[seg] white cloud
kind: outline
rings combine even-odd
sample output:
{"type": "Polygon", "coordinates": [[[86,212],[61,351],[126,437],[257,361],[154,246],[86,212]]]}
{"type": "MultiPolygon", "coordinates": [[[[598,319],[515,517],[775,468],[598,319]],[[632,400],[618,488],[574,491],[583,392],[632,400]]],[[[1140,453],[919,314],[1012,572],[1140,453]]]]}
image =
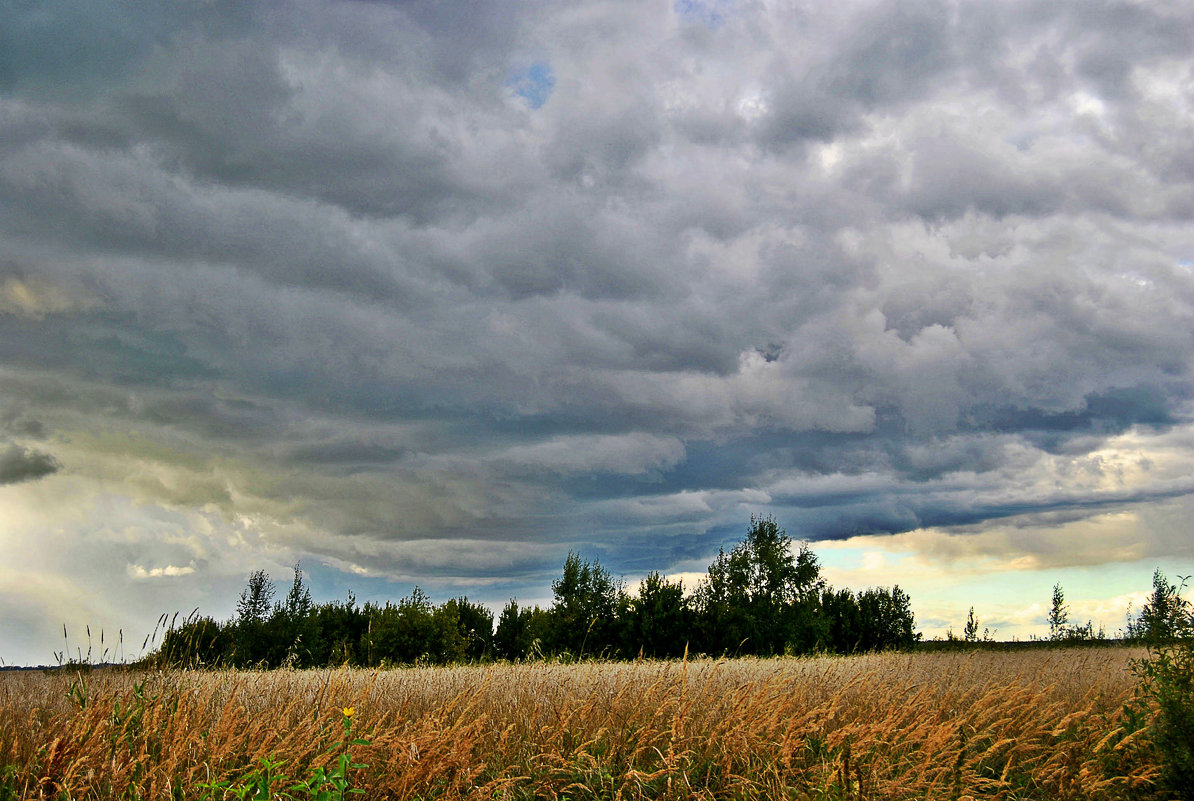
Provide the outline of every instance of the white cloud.
{"type": "Polygon", "coordinates": [[[140,580],[153,578],[174,577],[189,575],[195,572],[196,567],[193,562],[184,566],[168,565],[146,569],[143,565],[130,564],[127,569],[130,577],[140,580]]]}

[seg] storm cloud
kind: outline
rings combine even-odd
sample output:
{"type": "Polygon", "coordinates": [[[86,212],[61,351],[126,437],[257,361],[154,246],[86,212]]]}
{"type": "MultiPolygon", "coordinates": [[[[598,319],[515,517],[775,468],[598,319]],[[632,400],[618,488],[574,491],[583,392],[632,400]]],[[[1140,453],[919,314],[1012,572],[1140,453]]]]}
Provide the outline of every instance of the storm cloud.
{"type": "MultiPolygon", "coordinates": [[[[134,583],[173,582],[181,595],[243,575],[246,563],[315,559],[332,587],[348,575],[507,596],[545,585],[569,548],[598,554],[617,572],[699,570],[753,513],[775,514],[794,536],[824,541],[935,528],[980,540],[989,527],[1038,521],[1021,548],[1049,552],[1051,514],[1073,520],[1188,501],[1194,347],[1193,11],[1186,3],[886,2],[777,5],[759,2],[488,4],[467,10],[435,2],[178,3],[152,9],[117,1],[86,3],[7,4],[0,17],[0,405],[18,410],[0,443],[0,482],[29,534],[50,527],[125,549],[105,567],[134,583]],[[56,494],[126,522],[103,535],[54,520],[56,494]]],[[[1172,536],[1157,533],[1145,553],[1177,558],[1172,536]]],[[[66,569],[47,554],[20,551],[50,577],[66,569]]],[[[1090,566],[1116,561],[1115,549],[1090,548],[1090,566]]]]}
{"type": "Polygon", "coordinates": [[[31,449],[26,449],[14,444],[10,444],[0,451],[0,484],[10,484],[38,479],[55,472],[61,467],[51,455],[31,449]]]}

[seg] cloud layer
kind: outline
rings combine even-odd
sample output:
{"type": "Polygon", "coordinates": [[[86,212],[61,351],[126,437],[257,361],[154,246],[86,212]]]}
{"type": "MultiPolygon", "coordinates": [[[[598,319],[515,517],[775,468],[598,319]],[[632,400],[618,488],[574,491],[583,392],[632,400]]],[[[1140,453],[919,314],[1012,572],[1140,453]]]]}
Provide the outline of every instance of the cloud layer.
{"type": "MultiPolygon", "coordinates": [[[[618,572],[699,570],[753,513],[775,513],[792,534],[822,540],[936,529],[982,544],[1010,525],[1035,531],[1015,546],[1030,555],[1049,554],[1054,523],[1182,502],[1191,492],[1191,361],[1194,355],[1193,11],[1184,3],[727,3],[529,5],[497,2],[463,15],[438,2],[384,2],[142,6],[52,1],[0,11],[0,376],[0,498],[28,535],[67,530],[62,547],[90,547],[61,504],[114,513],[129,551],[107,567],[132,584],[172,581],[199,604],[259,560],[311,557],[336,571],[507,595],[545,585],[569,547],[600,554],[618,572]]],[[[1192,557],[1181,541],[1142,525],[1140,552],[1158,560],[1192,557]]],[[[1070,558],[1095,565],[1120,561],[1114,548],[1089,547],[1070,558]]],[[[25,554],[55,577],[68,569],[41,551],[25,554]]],[[[76,582],[100,589],[105,578],[80,567],[76,582]]]]}

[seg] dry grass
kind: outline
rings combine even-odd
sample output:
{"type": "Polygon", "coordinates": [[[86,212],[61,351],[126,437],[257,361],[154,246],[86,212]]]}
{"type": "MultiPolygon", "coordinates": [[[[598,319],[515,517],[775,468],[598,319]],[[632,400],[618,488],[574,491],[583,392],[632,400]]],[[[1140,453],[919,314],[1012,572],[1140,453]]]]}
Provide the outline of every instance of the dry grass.
{"type": "Polygon", "coordinates": [[[1127,666],[1134,652],[1117,648],[1000,653],[984,652],[767,660],[511,665],[378,671],[176,672],[145,674],[97,671],[85,675],[85,703],[77,675],[7,674],[0,677],[0,776],[0,798],[200,798],[202,782],[239,782],[266,758],[286,760],[280,772],[305,779],[344,735],[342,707],[356,708],[352,731],[370,744],[351,746],[352,757],[369,766],[350,775],[366,798],[793,798],[797,799],[1118,798],[1150,787],[1158,772],[1148,753],[1120,728],[1121,709],[1135,682],[1127,666]]]}

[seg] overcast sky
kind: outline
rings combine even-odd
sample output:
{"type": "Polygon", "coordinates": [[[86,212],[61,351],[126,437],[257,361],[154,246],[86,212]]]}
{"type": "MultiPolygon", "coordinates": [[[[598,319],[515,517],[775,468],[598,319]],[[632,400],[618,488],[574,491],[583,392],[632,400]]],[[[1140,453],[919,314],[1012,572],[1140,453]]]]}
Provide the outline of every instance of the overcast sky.
{"type": "Polygon", "coordinates": [[[695,580],[721,548],[743,537],[751,514],[772,514],[793,538],[810,540],[835,586],[902,585],[927,637],[961,627],[969,606],[1000,638],[1042,633],[1052,585],[1061,581],[1076,615],[1116,631],[1158,566],[1171,575],[1194,573],[1194,7],[1187,2],[589,2],[275,2],[3,0],[0,14],[0,655],[9,663],[50,662],[67,623],[70,649],[121,630],[131,656],[161,611],[229,616],[249,570],[262,567],[283,582],[300,559],[319,599],[402,597],[417,583],[439,601],[462,592],[500,608],[507,598],[544,602],[570,548],[635,584],[650,569],[695,580]]]}

